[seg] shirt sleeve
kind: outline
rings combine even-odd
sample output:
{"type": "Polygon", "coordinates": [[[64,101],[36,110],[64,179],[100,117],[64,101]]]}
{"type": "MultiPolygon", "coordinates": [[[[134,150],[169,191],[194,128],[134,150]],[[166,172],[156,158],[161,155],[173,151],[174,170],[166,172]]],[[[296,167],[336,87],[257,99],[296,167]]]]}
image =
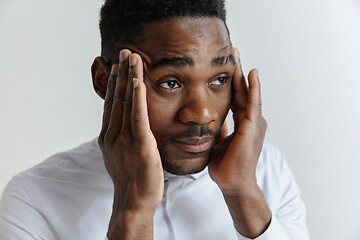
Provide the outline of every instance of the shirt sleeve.
{"type": "Polygon", "coordinates": [[[15,177],[10,182],[5,189],[0,200],[0,239],[14,240],[21,239],[55,239],[50,230],[51,229],[44,218],[31,203],[26,192],[19,183],[19,179],[15,177]]]}
{"type": "MultiPolygon", "coordinates": [[[[284,229],[281,225],[276,218],[272,218],[271,222],[268,228],[263,234],[256,238],[256,240],[291,240],[288,235],[284,229]]],[[[236,230],[237,239],[240,240],[250,240],[250,239],[243,236],[238,232],[236,230]]]]}
{"type": "MultiPolygon", "coordinates": [[[[305,205],[301,197],[300,190],[290,169],[286,162],[283,154],[274,147],[272,145],[259,164],[262,164],[264,171],[264,175],[263,182],[259,184],[263,191],[267,202],[272,214],[272,219],[270,224],[266,231],[255,239],[257,240],[310,240],[306,224],[306,212],[305,205]]],[[[238,240],[247,240],[250,238],[246,238],[236,231],[238,240]]]]}

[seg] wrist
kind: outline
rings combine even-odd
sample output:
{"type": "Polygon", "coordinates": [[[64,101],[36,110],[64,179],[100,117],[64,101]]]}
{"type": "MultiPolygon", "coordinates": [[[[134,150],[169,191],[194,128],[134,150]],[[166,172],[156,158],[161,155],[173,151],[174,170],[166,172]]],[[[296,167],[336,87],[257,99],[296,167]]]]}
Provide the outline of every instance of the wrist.
{"type": "Polygon", "coordinates": [[[244,236],[252,239],[257,237],[261,235],[268,227],[272,218],[272,214],[267,204],[263,193],[261,189],[256,185],[256,187],[249,188],[243,189],[243,191],[238,194],[234,194],[226,195],[224,193],[224,198],[229,210],[233,220],[234,226],[239,233],[244,236]]]}
{"type": "Polygon", "coordinates": [[[108,230],[108,236],[109,240],[116,239],[152,239],[153,233],[153,219],[155,212],[150,210],[123,210],[117,212],[112,215],[108,230]]]}
{"type": "Polygon", "coordinates": [[[262,191],[259,187],[257,183],[257,179],[254,177],[248,177],[244,178],[245,177],[237,179],[236,184],[222,186],[218,185],[224,197],[237,197],[247,195],[255,195],[261,193],[262,193],[262,191]]]}

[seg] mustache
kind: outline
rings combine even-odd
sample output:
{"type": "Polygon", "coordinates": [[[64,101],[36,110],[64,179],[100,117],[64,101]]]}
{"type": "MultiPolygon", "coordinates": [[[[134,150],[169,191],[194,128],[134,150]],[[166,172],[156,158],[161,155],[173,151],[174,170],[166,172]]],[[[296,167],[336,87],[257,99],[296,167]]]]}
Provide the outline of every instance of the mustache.
{"type": "Polygon", "coordinates": [[[172,139],[179,139],[189,137],[198,137],[209,136],[216,137],[220,135],[220,133],[221,129],[217,130],[212,130],[206,126],[202,126],[204,125],[200,126],[193,126],[186,130],[177,132],[170,133],[166,138],[166,142],[170,141],[172,139]]]}

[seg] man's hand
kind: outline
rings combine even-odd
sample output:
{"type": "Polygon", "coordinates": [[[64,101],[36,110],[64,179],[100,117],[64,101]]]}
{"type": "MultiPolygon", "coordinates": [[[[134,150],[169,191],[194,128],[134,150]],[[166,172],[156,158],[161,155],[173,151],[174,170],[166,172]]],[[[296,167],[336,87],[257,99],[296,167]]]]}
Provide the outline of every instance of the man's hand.
{"type": "Polygon", "coordinates": [[[212,179],[217,183],[223,194],[226,202],[231,214],[236,229],[243,235],[247,237],[254,238],[258,236],[264,232],[269,224],[271,219],[271,214],[264,197],[263,193],[257,184],[256,177],[256,168],[263,144],[264,139],[267,126],[266,122],[262,115],[260,83],[257,70],[252,70],[248,75],[249,88],[247,87],[246,80],[242,71],[238,51],[234,48],[236,62],[236,66],[233,78],[233,87],[234,89],[231,109],[233,113],[235,129],[233,134],[225,138],[215,147],[209,167],[209,172],[212,179]]]}
{"type": "Polygon", "coordinates": [[[114,200],[112,216],[109,224],[108,239],[153,239],[153,219],[156,209],[162,198],[164,186],[163,171],[160,157],[155,139],[151,131],[147,112],[146,89],[143,80],[143,66],[141,57],[137,54],[133,54],[128,50],[121,50],[119,60],[119,65],[113,65],[108,83],[104,106],[102,129],[98,140],[107,170],[114,183],[114,200]]]}

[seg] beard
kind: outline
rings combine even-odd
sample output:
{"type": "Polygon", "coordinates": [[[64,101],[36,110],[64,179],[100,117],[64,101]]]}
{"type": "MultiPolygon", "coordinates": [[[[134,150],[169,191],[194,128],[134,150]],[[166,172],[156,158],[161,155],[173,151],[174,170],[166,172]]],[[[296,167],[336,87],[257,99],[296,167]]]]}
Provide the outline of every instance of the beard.
{"type": "Polygon", "coordinates": [[[181,154],[177,154],[170,150],[169,147],[174,139],[177,139],[187,137],[200,137],[209,136],[213,137],[213,144],[217,143],[220,136],[221,129],[215,130],[215,131],[205,126],[194,126],[184,131],[180,132],[170,133],[166,136],[164,141],[162,141],[161,146],[158,142],[158,147],[162,163],[163,169],[168,172],[172,174],[179,175],[183,175],[199,173],[205,169],[209,163],[211,158],[211,154],[214,147],[213,145],[208,151],[199,153],[187,153],[186,157],[181,154]]]}

